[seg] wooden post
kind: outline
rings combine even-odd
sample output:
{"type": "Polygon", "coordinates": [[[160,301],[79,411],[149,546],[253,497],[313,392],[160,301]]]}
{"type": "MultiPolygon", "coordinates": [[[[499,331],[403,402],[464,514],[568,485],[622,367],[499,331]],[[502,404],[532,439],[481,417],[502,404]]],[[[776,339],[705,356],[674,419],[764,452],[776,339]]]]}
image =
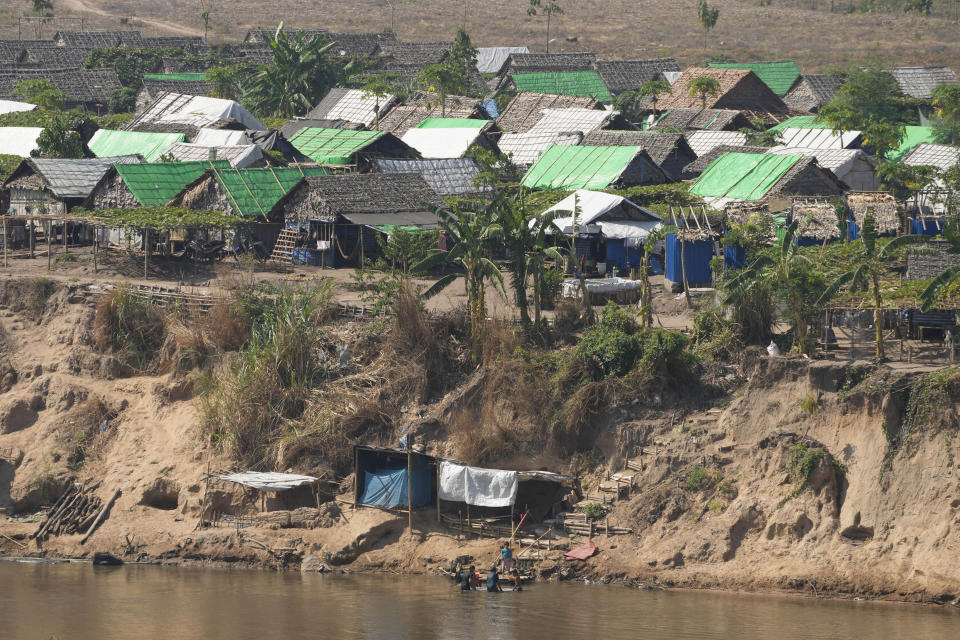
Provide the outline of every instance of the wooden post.
{"type": "Polygon", "coordinates": [[[359,502],[359,450],[356,446],[354,449],[355,455],[355,464],[354,471],[355,475],[354,482],[354,508],[357,509],[359,502]]]}
{"type": "Polygon", "coordinates": [[[8,267],[8,241],[9,239],[7,233],[7,218],[8,217],[4,216],[3,221],[3,251],[4,267],[8,267]]]}
{"type": "Polygon", "coordinates": [[[411,536],[413,535],[412,524],[412,507],[413,509],[412,500],[412,453],[408,445],[407,456],[408,460],[407,469],[407,486],[408,508],[408,529],[411,536]]]}
{"type": "Polygon", "coordinates": [[[94,230],[93,245],[93,260],[94,270],[96,274],[98,270],[97,260],[98,254],[98,239],[96,230],[94,230]]]}
{"type": "Polygon", "coordinates": [[[458,530],[457,539],[458,545],[460,541],[460,536],[463,530],[463,524],[462,511],[458,511],[458,525],[457,532],[458,530]]]}
{"type": "Polygon", "coordinates": [[[144,229],[143,234],[144,260],[144,279],[148,279],[149,253],[149,229],[144,229]]]}
{"type": "Polygon", "coordinates": [[[441,522],[440,492],[440,465],[438,461],[437,466],[437,498],[436,502],[437,512],[437,516],[438,522],[441,522]]]}
{"type": "Polygon", "coordinates": [[[34,254],[35,248],[34,221],[30,219],[29,238],[29,242],[30,256],[32,260],[35,256],[34,254]]]}
{"type": "Polygon", "coordinates": [[[48,257],[47,266],[49,272],[51,268],[51,260],[52,248],[51,235],[52,227],[51,222],[47,219],[46,226],[46,233],[47,251],[48,257]]]}
{"type": "Polygon", "coordinates": [[[68,239],[69,223],[64,219],[63,228],[63,237],[64,255],[68,254],[68,239]]]}
{"type": "MultiPolygon", "coordinates": [[[[468,502],[467,504],[467,528],[468,532],[472,531],[471,523],[470,510],[470,506],[468,502]]],[[[466,538],[469,539],[469,537],[466,538]]]]}
{"type": "Polygon", "coordinates": [[[203,518],[207,500],[210,472],[210,464],[208,460],[207,467],[207,471],[205,477],[204,491],[201,502],[200,515],[196,528],[202,530],[203,528],[203,518]]]}

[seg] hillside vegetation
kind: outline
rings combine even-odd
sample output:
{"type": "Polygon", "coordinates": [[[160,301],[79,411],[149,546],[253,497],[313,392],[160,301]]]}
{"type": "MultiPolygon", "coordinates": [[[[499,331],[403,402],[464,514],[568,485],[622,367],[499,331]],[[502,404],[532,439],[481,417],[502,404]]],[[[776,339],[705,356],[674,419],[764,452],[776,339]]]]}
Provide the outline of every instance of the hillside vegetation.
{"type": "MultiPolygon", "coordinates": [[[[808,72],[869,60],[873,64],[949,64],[960,56],[960,40],[952,3],[934,1],[931,17],[903,13],[902,2],[874,2],[775,0],[763,7],[755,0],[718,0],[710,5],[721,9],[716,27],[705,37],[697,21],[695,3],[665,3],[652,0],[592,0],[578,3],[560,2],[566,13],[553,17],[553,51],[595,51],[607,59],[674,56],[684,65],[721,53],[739,60],[794,59],[808,72]]],[[[545,19],[526,15],[527,0],[452,3],[439,0],[361,0],[307,4],[302,0],[238,0],[228,3],[214,3],[210,24],[212,40],[240,40],[250,26],[276,26],[281,20],[292,26],[319,27],[345,31],[374,31],[393,27],[402,40],[437,40],[463,22],[466,8],[467,27],[478,46],[525,44],[542,51],[545,41],[545,19]]],[[[57,16],[85,16],[84,28],[136,28],[148,35],[168,34],[179,25],[190,36],[204,29],[194,0],[161,0],[149,3],[132,0],[64,0],[55,3],[57,16]]],[[[16,38],[18,12],[29,8],[26,1],[0,11],[0,37],[16,38]]],[[[77,21],[48,24],[44,38],[58,28],[78,29],[77,21]]],[[[27,26],[24,38],[34,37],[27,26]]]]}

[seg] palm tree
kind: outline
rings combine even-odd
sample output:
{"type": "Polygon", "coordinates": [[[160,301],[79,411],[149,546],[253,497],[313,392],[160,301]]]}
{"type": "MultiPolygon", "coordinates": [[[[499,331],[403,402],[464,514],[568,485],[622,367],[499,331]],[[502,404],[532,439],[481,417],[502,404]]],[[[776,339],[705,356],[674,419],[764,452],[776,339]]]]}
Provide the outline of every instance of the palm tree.
{"type": "Polygon", "coordinates": [[[923,240],[923,236],[911,235],[897,237],[881,248],[877,242],[875,220],[872,212],[868,211],[864,218],[861,236],[857,241],[859,245],[851,259],[849,269],[837,277],[824,291],[817,302],[817,306],[823,305],[831,299],[843,288],[848,286],[851,292],[870,290],[872,294],[874,306],[874,320],[876,335],[876,360],[881,363],[885,358],[883,336],[882,305],[883,299],[879,281],[887,271],[890,263],[897,259],[899,250],[906,246],[923,240]]]}
{"type": "Polygon", "coordinates": [[[657,109],[656,107],[659,95],[670,92],[671,88],[670,83],[664,80],[652,80],[643,84],[638,93],[638,96],[642,97],[649,96],[653,107],[653,111],[656,113],[657,109]]]}
{"type": "Polygon", "coordinates": [[[799,224],[798,221],[793,221],[786,230],[783,237],[772,253],[763,253],[728,282],[724,304],[735,304],[749,297],[754,288],[771,284],[775,286],[782,284],[786,291],[786,300],[790,309],[795,330],[794,345],[802,354],[808,351],[808,336],[809,322],[803,295],[798,286],[803,268],[810,265],[810,261],[800,253],[798,245],[794,242],[799,224]]]}
{"type": "Polygon", "coordinates": [[[641,269],[641,296],[640,309],[644,319],[643,326],[653,327],[652,300],[651,286],[649,281],[650,269],[650,256],[657,244],[668,235],[678,231],[677,227],[671,225],[658,227],[649,233],[644,242],[641,269]]]}
{"type": "MultiPolygon", "coordinates": [[[[480,210],[471,210],[471,202],[462,202],[455,205],[453,212],[437,207],[432,207],[446,236],[449,248],[445,251],[437,250],[412,268],[414,272],[427,271],[446,262],[453,262],[461,267],[466,280],[471,338],[471,352],[475,363],[480,361],[481,333],[486,312],[485,301],[485,283],[490,280],[505,301],[507,297],[503,284],[503,277],[498,267],[488,258],[491,242],[503,237],[503,227],[494,221],[495,205],[490,204],[480,210]]],[[[422,296],[426,298],[434,297],[460,277],[455,272],[438,279],[422,296]]]]}
{"type": "Polygon", "coordinates": [[[248,81],[243,83],[254,109],[281,117],[301,115],[312,109],[326,93],[349,75],[353,62],[348,63],[346,67],[339,66],[326,55],[335,42],[327,43],[324,37],[307,37],[302,31],[292,37],[285,33],[282,22],[269,43],[274,59],[273,66],[258,66],[248,81]]]}
{"type": "Polygon", "coordinates": [[[438,93],[441,107],[441,117],[446,117],[446,97],[451,94],[461,94],[466,92],[468,81],[460,65],[449,60],[442,63],[430,65],[422,69],[419,73],[420,80],[430,89],[434,90],[438,93]]]}
{"type": "Polygon", "coordinates": [[[706,76],[702,76],[693,79],[689,85],[688,95],[691,97],[699,96],[701,101],[701,109],[706,109],[706,100],[707,96],[717,96],[720,90],[720,83],[714,78],[706,76]]]}

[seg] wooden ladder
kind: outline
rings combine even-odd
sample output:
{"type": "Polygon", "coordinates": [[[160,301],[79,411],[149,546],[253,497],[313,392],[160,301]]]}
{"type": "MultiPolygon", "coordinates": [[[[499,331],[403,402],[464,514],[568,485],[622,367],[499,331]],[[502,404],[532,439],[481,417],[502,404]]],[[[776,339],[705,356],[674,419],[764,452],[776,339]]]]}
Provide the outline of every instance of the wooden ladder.
{"type": "Polygon", "coordinates": [[[293,263],[293,251],[295,248],[298,232],[293,230],[285,229],[278,236],[269,260],[270,263],[288,265],[293,263]]]}

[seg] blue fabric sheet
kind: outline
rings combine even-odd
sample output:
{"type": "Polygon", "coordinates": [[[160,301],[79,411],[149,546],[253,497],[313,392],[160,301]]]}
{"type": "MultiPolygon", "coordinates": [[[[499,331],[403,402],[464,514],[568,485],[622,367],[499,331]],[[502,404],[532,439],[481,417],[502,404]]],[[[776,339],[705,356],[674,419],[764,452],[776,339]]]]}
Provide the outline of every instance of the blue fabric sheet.
{"type": "MultiPolygon", "coordinates": [[[[368,471],[364,472],[364,488],[360,502],[365,505],[391,509],[400,508],[407,508],[407,468],[397,469],[379,469],[373,472],[368,471]]],[[[413,471],[413,483],[412,490],[414,507],[429,505],[432,491],[431,483],[432,475],[429,468],[415,469],[413,471]]]]}

